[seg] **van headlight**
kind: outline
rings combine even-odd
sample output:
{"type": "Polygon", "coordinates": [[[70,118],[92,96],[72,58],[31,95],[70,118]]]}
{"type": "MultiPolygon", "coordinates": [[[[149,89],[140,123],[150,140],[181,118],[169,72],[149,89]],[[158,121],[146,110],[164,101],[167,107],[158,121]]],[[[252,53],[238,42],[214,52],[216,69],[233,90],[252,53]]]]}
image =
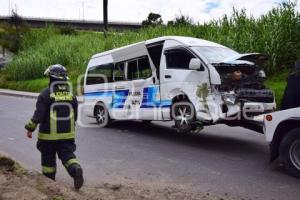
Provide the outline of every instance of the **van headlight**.
{"type": "Polygon", "coordinates": [[[234,94],[223,94],[222,97],[223,101],[227,104],[231,105],[235,105],[236,103],[236,95],[234,94]]]}

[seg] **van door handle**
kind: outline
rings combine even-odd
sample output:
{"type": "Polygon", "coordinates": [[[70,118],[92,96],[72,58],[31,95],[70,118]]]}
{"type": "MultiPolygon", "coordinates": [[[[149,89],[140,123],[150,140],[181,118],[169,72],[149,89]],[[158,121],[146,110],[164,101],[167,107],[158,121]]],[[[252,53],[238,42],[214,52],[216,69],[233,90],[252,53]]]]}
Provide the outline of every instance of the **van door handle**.
{"type": "Polygon", "coordinates": [[[116,86],[115,89],[125,89],[125,87],[123,86],[116,86]]]}
{"type": "Polygon", "coordinates": [[[165,78],[168,79],[172,78],[172,76],[170,75],[165,75],[165,78]]]}

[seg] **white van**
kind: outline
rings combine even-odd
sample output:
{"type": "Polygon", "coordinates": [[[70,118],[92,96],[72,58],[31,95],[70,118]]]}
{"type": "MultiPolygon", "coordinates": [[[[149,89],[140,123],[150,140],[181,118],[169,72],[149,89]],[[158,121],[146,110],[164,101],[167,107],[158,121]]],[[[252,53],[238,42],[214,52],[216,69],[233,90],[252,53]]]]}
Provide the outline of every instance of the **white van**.
{"type": "Polygon", "coordinates": [[[85,111],[89,117],[95,117],[101,127],[107,126],[111,120],[138,120],[149,121],[158,120],[165,121],[174,120],[176,129],[183,132],[192,130],[200,126],[222,123],[243,126],[248,118],[263,113],[274,111],[276,106],[273,92],[264,86],[265,74],[258,65],[267,59],[267,56],[258,53],[242,54],[219,44],[204,40],[188,37],[168,36],[153,39],[94,55],[90,60],[86,72],[84,82],[85,111]]]}

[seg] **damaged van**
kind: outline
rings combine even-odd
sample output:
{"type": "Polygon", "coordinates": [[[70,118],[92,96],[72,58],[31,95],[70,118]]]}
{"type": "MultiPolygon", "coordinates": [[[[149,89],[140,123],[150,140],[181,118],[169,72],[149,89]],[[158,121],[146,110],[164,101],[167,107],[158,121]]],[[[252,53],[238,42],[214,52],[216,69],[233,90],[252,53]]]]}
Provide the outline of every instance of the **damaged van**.
{"type": "Polygon", "coordinates": [[[88,116],[95,118],[100,127],[105,127],[114,119],[119,120],[168,121],[173,120],[177,129],[182,132],[190,131],[206,125],[221,123],[237,126],[246,126],[247,122],[257,115],[274,111],[276,107],[273,91],[265,87],[264,83],[266,76],[260,65],[267,60],[267,56],[259,53],[253,53],[241,54],[229,48],[213,42],[189,37],[168,36],[149,40],[101,53],[92,56],[87,67],[84,82],[84,91],[85,103],[84,110],[88,116]]]}

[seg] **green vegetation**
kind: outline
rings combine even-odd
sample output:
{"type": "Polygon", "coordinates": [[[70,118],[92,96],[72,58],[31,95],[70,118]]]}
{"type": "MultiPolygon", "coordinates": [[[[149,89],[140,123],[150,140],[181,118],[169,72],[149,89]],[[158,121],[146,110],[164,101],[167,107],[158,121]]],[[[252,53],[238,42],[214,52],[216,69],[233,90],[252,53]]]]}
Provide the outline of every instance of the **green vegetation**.
{"type": "Polygon", "coordinates": [[[269,78],[266,82],[266,86],[269,88],[270,88],[275,92],[275,96],[278,109],[280,107],[284,91],[287,84],[286,79],[287,81],[288,73],[289,75],[288,71],[283,71],[282,73],[278,73],[269,78]]]}
{"type": "Polygon", "coordinates": [[[153,26],[162,25],[163,21],[161,16],[160,14],[152,13],[153,12],[149,13],[149,14],[146,20],[142,21],[142,26],[146,27],[149,26],[153,26]]]}
{"type": "Polygon", "coordinates": [[[9,23],[5,23],[1,24],[0,29],[0,46],[9,50],[12,52],[17,53],[20,49],[22,39],[26,33],[28,33],[30,29],[28,25],[25,22],[17,13],[13,12],[12,15],[9,20],[9,23]]]}
{"type": "Polygon", "coordinates": [[[4,80],[6,79],[2,76],[0,76],[0,88],[4,88],[9,89],[21,91],[39,92],[44,88],[48,86],[48,80],[44,78],[31,80],[16,81],[12,81],[4,80]]]}
{"type": "MultiPolygon", "coordinates": [[[[287,2],[289,3],[283,3],[266,14],[257,19],[247,16],[245,10],[238,11],[233,8],[233,14],[229,16],[225,16],[221,19],[203,24],[193,25],[189,23],[180,23],[182,20],[177,23],[171,23],[167,26],[163,25],[151,26],[146,27],[137,32],[113,33],[109,33],[106,40],[102,33],[88,32],[75,32],[70,28],[62,31],[52,26],[44,29],[32,30],[22,37],[21,45],[21,49],[18,54],[9,65],[6,70],[0,73],[0,87],[5,87],[23,90],[38,91],[42,86],[46,85],[46,81],[42,80],[44,71],[50,64],[59,63],[64,65],[68,68],[72,82],[75,84],[79,75],[84,73],[88,60],[93,54],[151,38],[168,35],[175,35],[190,36],[205,39],[219,43],[234,49],[240,52],[259,52],[269,54],[270,60],[263,67],[269,76],[272,77],[266,84],[278,92],[278,100],[285,85],[285,77],[278,75],[282,73],[286,75],[290,68],[294,66],[294,62],[300,58],[300,15],[295,9],[295,3],[287,2]]],[[[190,18],[183,18],[184,22],[190,18]]]]}

